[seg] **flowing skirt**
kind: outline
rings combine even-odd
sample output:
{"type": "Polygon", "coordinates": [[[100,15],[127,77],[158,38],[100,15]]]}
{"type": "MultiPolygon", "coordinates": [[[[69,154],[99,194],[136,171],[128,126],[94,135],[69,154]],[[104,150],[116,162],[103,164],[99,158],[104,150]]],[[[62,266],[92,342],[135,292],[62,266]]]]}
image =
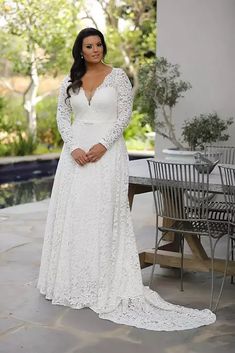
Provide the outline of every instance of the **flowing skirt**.
{"type": "MultiPolygon", "coordinates": [[[[110,320],[114,322],[142,328],[160,331],[184,330],[210,324],[215,321],[215,316],[209,309],[201,310],[193,309],[171,304],[165,301],[154,291],[143,285],[136,242],[132,224],[128,200],[128,156],[124,140],[120,138],[104,155],[99,161],[81,167],[72,158],[66,146],[63,147],[56,173],[49,206],[38,282],[37,286],[42,294],[54,304],[64,305],[76,309],[88,307],[97,313],[100,318],[110,320]]],[[[102,137],[109,128],[106,124],[74,122],[73,129],[79,146],[86,151],[102,137]]]]}

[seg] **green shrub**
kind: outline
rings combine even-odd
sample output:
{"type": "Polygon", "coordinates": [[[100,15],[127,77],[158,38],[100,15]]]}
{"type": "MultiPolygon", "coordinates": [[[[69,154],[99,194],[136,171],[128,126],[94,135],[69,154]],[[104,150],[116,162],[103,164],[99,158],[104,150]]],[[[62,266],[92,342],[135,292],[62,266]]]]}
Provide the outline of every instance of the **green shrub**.
{"type": "Polygon", "coordinates": [[[0,100],[0,156],[5,156],[24,155],[31,154],[36,147],[36,143],[31,136],[27,132],[27,120],[22,104],[22,97],[17,97],[1,97],[0,100]]]}
{"type": "Polygon", "coordinates": [[[36,148],[33,153],[34,155],[38,155],[50,153],[54,153],[61,152],[61,147],[52,147],[48,148],[48,145],[40,143],[38,143],[36,148]]]}
{"type": "Polygon", "coordinates": [[[146,140],[146,133],[150,132],[153,130],[152,129],[148,123],[147,123],[143,120],[144,114],[142,113],[140,113],[136,110],[134,110],[132,114],[132,117],[130,123],[126,129],[125,128],[124,135],[126,141],[127,141],[131,139],[138,139],[144,141],[146,140]]]}
{"type": "Polygon", "coordinates": [[[150,141],[148,137],[147,138],[147,133],[152,132],[152,129],[150,125],[144,121],[144,115],[143,113],[139,113],[137,110],[133,110],[131,121],[127,128],[125,129],[124,133],[124,137],[126,141],[127,149],[138,150],[153,149],[154,141],[150,141]]]}
{"type": "Polygon", "coordinates": [[[22,131],[18,131],[17,137],[13,144],[12,145],[13,154],[16,156],[21,156],[34,154],[33,153],[37,146],[37,142],[32,135],[23,133],[22,131]]]}
{"type": "Polygon", "coordinates": [[[55,97],[49,97],[41,101],[37,106],[37,137],[39,142],[46,145],[50,148],[51,147],[56,147],[61,146],[63,142],[59,133],[56,120],[57,98],[55,97]]]}
{"type": "Polygon", "coordinates": [[[0,144],[0,157],[7,156],[11,156],[12,154],[12,145],[10,144],[0,144]]]}
{"type": "Polygon", "coordinates": [[[0,97],[0,129],[1,131],[5,131],[9,133],[16,130],[17,129],[21,128],[22,131],[27,129],[27,118],[24,111],[22,103],[22,97],[9,96],[7,97],[0,97]]]}
{"type": "Polygon", "coordinates": [[[204,149],[204,145],[219,141],[228,141],[229,135],[227,132],[228,127],[233,123],[233,118],[229,118],[225,120],[220,118],[216,112],[215,113],[205,114],[200,114],[200,116],[196,116],[191,120],[187,120],[184,125],[182,129],[182,135],[184,140],[188,145],[191,150],[200,149],[204,149]]]}

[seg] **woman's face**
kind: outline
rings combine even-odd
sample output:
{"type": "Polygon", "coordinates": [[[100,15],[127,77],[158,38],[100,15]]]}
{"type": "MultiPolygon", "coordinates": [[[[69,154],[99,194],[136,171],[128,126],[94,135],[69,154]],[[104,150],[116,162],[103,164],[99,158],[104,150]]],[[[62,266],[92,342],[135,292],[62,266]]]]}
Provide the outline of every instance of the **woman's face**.
{"type": "Polygon", "coordinates": [[[82,53],[85,60],[86,61],[90,63],[96,63],[100,62],[103,58],[103,46],[100,37],[97,35],[91,36],[89,36],[83,39],[82,49],[82,53]]]}

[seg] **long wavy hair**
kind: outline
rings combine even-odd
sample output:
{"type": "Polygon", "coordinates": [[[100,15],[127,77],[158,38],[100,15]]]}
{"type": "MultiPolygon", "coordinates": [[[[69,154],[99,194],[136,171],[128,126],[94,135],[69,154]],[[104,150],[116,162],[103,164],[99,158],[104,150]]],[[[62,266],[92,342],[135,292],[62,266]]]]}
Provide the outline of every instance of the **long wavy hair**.
{"type": "Polygon", "coordinates": [[[103,34],[98,30],[94,28],[85,28],[78,33],[77,37],[73,46],[72,53],[74,60],[74,62],[70,70],[70,78],[69,82],[71,82],[68,86],[66,91],[68,96],[67,95],[66,100],[71,97],[69,91],[71,88],[74,92],[82,86],[82,81],[81,79],[87,71],[85,61],[83,57],[81,57],[82,51],[82,46],[84,38],[88,37],[89,36],[99,36],[103,47],[103,59],[107,53],[107,47],[104,38],[103,34]]]}

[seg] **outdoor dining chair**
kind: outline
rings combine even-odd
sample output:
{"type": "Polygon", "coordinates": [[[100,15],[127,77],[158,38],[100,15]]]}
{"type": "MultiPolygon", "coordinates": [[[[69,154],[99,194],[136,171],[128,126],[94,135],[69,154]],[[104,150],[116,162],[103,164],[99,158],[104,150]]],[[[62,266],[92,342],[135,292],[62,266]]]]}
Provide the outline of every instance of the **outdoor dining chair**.
{"type": "Polygon", "coordinates": [[[235,164],[235,147],[231,146],[221,146],[211,145],[207,145],[205,148],[204,153],[207,157],[207,158],[212,160],[213,161],[218,159],[220,164],[235,164]]]}
{"type": "Polygon", "coordinates": [[[210,309],[212,309],[214,297],[214,257],[216,245],[220,239],[228,234],[228,222],[214,221],[208,220],[209,190],[209,169],[206,163],[200,174],[193,164],[189,164],[162,162],[153,160],[147,160],[148,164],[152,187],[154,201],[156,214],[156,231],[155,238],[154,257],[149,286],[152,287],[152,283],[155,270],[158,249],[161,241],[167,232],[172,232],[179,237],[181,260],[180,272],[181,276],[180,287],[183,291],[184,253],[184,235],[199,236],[205,236],[209,237],[210,252],[211,260],[211,278],[210,309]],[[166,220],[166,226],[159,224],[159,216],[166,220]],[[162,233],[159,237],[159,231],[162,233]]]}
{"type": "MultiPolygon", "coordinates": [[[[233,146],[222,146],[208,145],[207,147],[206,145],[204,152],[207,158],[211,160],[211,161],[218,160],[220,164],[228,164],[235,165],[235,147],[233,146]]],[[[215,194],[211,194],[211,201],[210,206],[209,206],[211,211],[209,215],[209,218],[213,219],[219,219],[225,221],[227,221],[227,209],[225,203],[222,202],[221,197],[215,194]],[[217,201],[219,200],[220,202],[217,201]]],[[[233,277],[231,277],[231,283],[233,283],[233,277]]]]}
{"type": "MultiPolygon", "coordinates": [[[[235,239],[235,166],[227,166],[219,165],[219,168],[225,204],[227,214],[228,230],[227,246],[226,257],[226,263],[224,271],[224,274],[219,295],[217,301],[215,309],[217,308],[223,289],[227,273],[228,262],[230,258],[234,262],[235,239]]],[[[231,283],[233,283],[233,276],[231,276],[231,283]]]]}

